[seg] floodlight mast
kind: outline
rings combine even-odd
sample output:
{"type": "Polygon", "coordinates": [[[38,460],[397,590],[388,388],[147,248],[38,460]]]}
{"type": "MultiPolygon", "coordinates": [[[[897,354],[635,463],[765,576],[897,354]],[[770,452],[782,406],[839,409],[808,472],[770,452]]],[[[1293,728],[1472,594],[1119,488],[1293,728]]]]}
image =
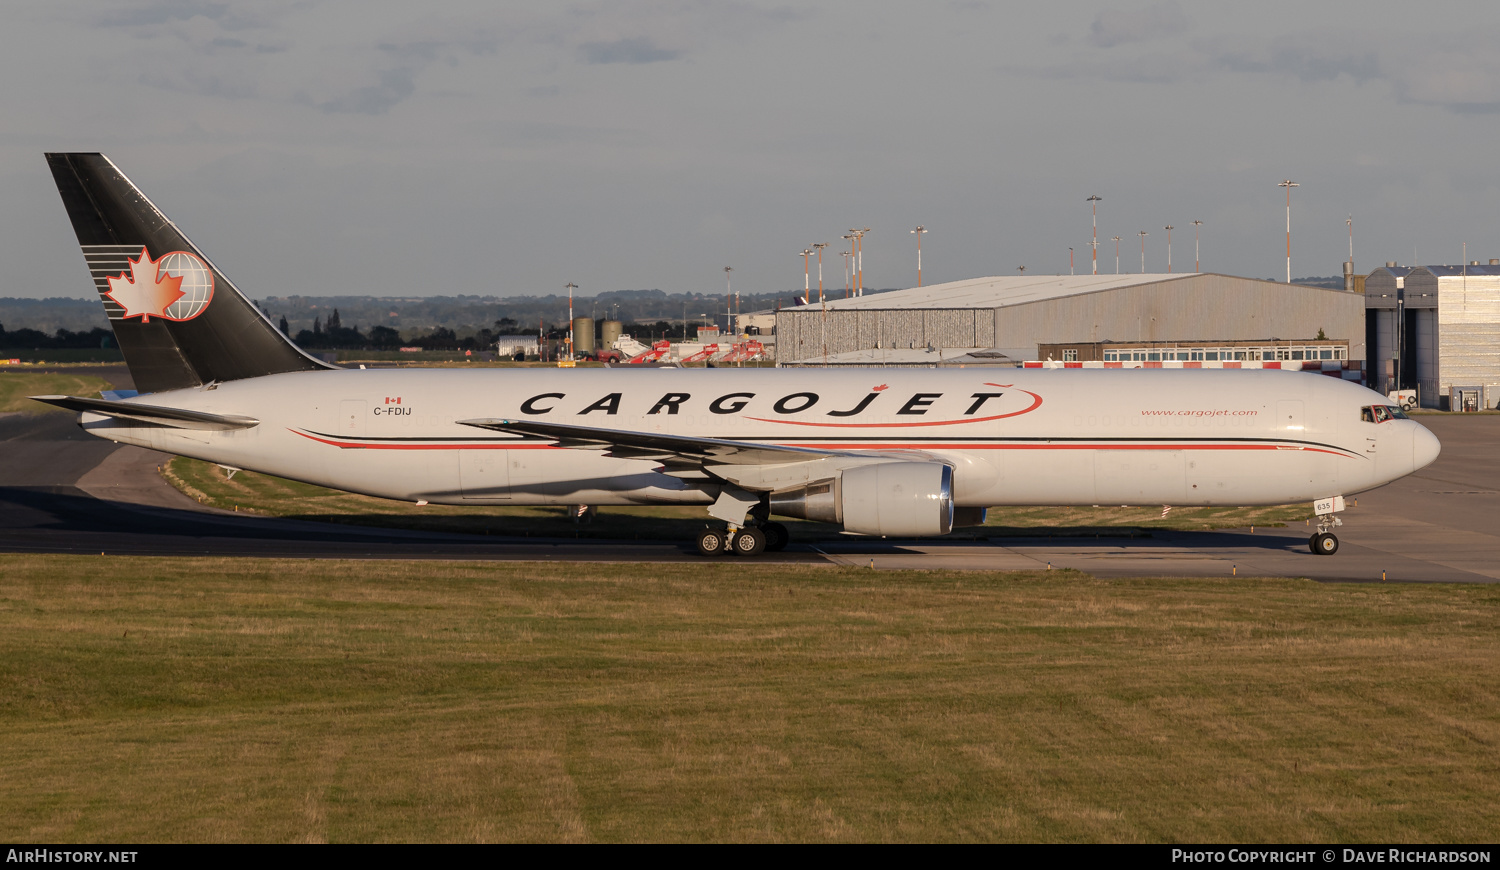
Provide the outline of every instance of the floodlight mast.
{"type": "Polygon", "coordinates": [[[1278,186],[1285,188],[1286,192],[1286,283],[1291,284],[1290,253],[1290,190],[1301,185],[1288,179],[1278,183],[1278,186]]]}
{"type": "Polygon", "coordinates": [[[1141,274],[1145,274],[1144,247],[1144,239],[1149,234],[1145,231],[1139,231],[1138,235],[1140,236],[1141,248],[1141,274]]]}
{"type": "Polygon", "coordinates": [[[726,265],[723,269],[726,276],[726,332],[732,333],[730,301],[732,297],[732,283],[730,274],[733,270],[732,267],[726,265]]]}
{"type": "Polygon", "coordinates": [[[1097,202],[1102,201],[1102,198],[1096,195],[1091,195],[1086,201],[1091,203],[1093,219],[1093,227],[1091,246],[1092,273],[1097,276],[1097,247],[1098,243],[1097,236],[1097,202]]]}
{"type": "Polygon", "coordinates": [[[1115,254],[1116,266],[1116,275],[1120,274],[1120,248],[1119,244],[1122,239],[1118,235],[1111,238],[1115,242],[1116,250],[1115,254]]]}
{"type": "Polygon", "coordinates": [[[1168,225],[1164,227],[1167,232],[1168,249],[1167,268],[1167,272],[1169,275],[1172,271],[1171,238],[1171,232],[1175,227],[1168,225]]]}
{"type": "Polygon", "coordinates": [[[819,276],[819,298],[821,303],[824,297],[824,290],[822,261],[823,249],[827,247],[829,243],[814,243],[813,247],[817,252],[817,256],[819,276]]]}
{"type": "Polygon", "coordinates": [[[862,229],[853,229],[849,231],[854,240],[854,296],[862,296],[863,292],[862,240],[864,234],[869,232],[870,228],[866,227],[862,229]]]}
{"type": "Polygon", "coordinates": [[[851,241],[850,250],[840,252],[844,262],[845,279],[846,287],[846,299],[852,295],[852,271],[851,267],[853,254],[852,236],[846,235],[841,238],[851,241]]]}
{"type": "Polygon", "coordinates": [[[1195,244],[1195,273],[1201,272],[1201,265],[1199,257],[1199,229],[1203,223],[1201,220],[1194,220],[1195,244]]]}
{"type": "Polygon", "coordinates": [[[917,239],[917,288],[922,287],[922,268],[921,245],[921,236],[929,231],[923,226],[919,225],[915,229],[909,232],[916,235],[917,239]]]}
{"type": "Polygon", "coordinates": [[[574,317],[572,291],[579,286],[570,282],[565,285],[568,291],[569,299],[568,310],[569,308],[567,341],[568,347],[568,359],[571,360],[575,359],[574,350],[574,317]]]}
{"type": "Polygon", "coordinates": [[[809,257],[813,254],[813,249],[807,248],[800,252],[804,259],[804,298],[810,298],[810,284],[809,257]]]}
{"type": "Polygon", "coordinates": [[[1074,275],[1074,248],[1069,246],[1070,275],[1074,275]]]}

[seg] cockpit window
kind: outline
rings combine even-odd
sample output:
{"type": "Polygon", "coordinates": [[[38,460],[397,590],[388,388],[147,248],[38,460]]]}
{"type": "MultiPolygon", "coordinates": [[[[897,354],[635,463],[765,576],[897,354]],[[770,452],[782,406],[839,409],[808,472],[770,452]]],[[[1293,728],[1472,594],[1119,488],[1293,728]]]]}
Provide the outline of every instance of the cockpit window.
{"type": "Polygon", "coordinates": [[[1382,423],[1394,419],[1410,419],[1398,406],[1386,405],[1376,405],[1361,408],[1361,418],[1363,422],[1382,423]]]}

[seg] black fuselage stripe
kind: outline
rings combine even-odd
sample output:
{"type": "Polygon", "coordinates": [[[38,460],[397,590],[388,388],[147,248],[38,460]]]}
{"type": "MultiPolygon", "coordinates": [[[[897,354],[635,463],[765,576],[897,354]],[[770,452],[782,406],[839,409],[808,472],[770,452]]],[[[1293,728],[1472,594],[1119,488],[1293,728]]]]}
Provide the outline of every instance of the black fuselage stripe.
{"type": "MultiPolygon", "coordinates": [[[[849,437],[813,436],[802,438],[735,437],[714,436],[715,440],[749,443],[768,443],[777,447],[793,441],[800,445],[810,442],[875,442],[886,444],[901,442],[924,444],[935,442],[962,444],[1055,443],[1132,444],[1152,443],[1166,447],[1188,444],[1260,444],[1323,448],[1357,455],[1356,451],[1338,445],[1319,442],[1269,438],[1197,438],[1095,437],[982,437],[968,438],[946,437],[885,437],[853,436],[849,437]]],[[[303,430],[313,435],[336,440],[382,443],[436,443],[440,442],[489,443],[551,441],[558,439],[541,436],[513,437],[476,436],[470,437],[416,436],[349,436],[324,433],[313,430],[303,430]]],[[[602,436],[591,439],[584,435],[579,435],[584,440],[608,441],[602,436]]],[[[669,446],[663,445],[661,449],[670,450],[669,446]]]]}

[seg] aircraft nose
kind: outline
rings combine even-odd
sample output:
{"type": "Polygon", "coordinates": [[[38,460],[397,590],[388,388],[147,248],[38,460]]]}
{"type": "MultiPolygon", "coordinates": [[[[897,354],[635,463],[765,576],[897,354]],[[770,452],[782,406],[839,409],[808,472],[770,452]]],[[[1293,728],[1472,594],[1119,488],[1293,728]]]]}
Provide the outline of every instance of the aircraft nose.
{"type": "Polygon", "coordinates": [[[1428,429],[1418,424],[1413,437],[1413,470],[1418,470],[1427,466],[1437,459],[1441,451],[1441,443],[1428,429]]]}

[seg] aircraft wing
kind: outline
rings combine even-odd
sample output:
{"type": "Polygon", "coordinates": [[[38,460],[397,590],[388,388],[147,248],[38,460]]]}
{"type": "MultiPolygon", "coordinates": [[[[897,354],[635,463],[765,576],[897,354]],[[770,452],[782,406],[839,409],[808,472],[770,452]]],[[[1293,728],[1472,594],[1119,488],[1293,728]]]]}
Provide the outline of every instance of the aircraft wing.
{"type": "Polygon", "coordinates": [[[464,425],[555,441],[563,448],[603,450],[612,457],[657,460],[669,466],[737,465],[756,466],[776,466],[853,455],[833,451],[729,440],[618,430],[562,424],[498,419],[475,419],[456,421],[464,425]]]}
{"type": "Polygon", "coordinates": [[[143,422],[171,428],[218,431],[252,428],[260,424],[258,419],[236,415],[228,415],[139,404],[131,402],[55,395],[31,396],[34,400],[69,410],[143,422]]]}

